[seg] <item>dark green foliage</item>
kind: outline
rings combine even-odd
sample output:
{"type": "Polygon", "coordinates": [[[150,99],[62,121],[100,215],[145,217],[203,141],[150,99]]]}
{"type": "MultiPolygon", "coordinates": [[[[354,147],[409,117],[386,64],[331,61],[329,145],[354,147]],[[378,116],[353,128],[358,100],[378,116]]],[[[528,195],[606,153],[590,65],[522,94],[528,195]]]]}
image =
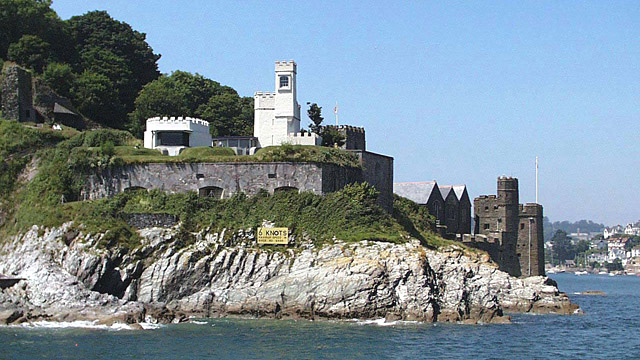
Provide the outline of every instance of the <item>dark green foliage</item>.
{"type": "Polygon", "coordinates": [[[175,71],[169,76],[163,76],[145,86],[140,93],[135,102],[135,110],[130,114],[131,122],[131,131],[136,135],[141,136],[146,119],[157,116],[193,116],[201,118],[210,122],[210,130],[213,136],[246,135],[252,135],[253,119],[253,98],[241,98],[236,91],[229,87],[221,85],[217,82],[206,78],[201,75],[180,71],[175,71]]]}
{"type": "Polygon", "coordinates": [[[0,58],[7,58],[8,51],[11,44],[16,43],[25,35],[34,35],[52,45],[52,51],[60,58],[68,56],[70,50],[68,46],[69,42],[65,29],[64,23],[50,7],[52,1],[48,0],[0,0],[0,58]]]}
{"type": "Polygon", "coordinates": [[[66,97],[71,98],[71,90],[75,80],[76,75],[69,64],[57,63],[49,63],[45,68],[43,72],[43,81],[60,95],[66,97]]]}
{"type": "Polygon", "coordinates": [[[155,54],[145,39],[145,34],[133,30],[128,24],[113,19],[105,11],[94,11],[62,21],[50,7],[51,0],[0,0],[0,57],[12,60],[39,73],[46,69],[45,82],[57,93],[70,99],[80,112],[98,122],[111,127],[124,128],[128,121],[127,114],[133,111],[135,99],[143,86],[159,76],[157,62],[160,56],[155,54]],[[65,64],[66,68],[55,67],[47,70],[51,63],[65,64]]]}
{"type": "Polygon", "coordinates": [[[609,272],[618,271],[623,271],[624,269],[622,263],[620,259],[615,259],[612,263],[606,262],[605,261],[604,266],[609,272]]]}
{"type": "Polygon", "coordinates": [[[324,119],[321,114],[322,108],[315,103],[312,103],[307,111],[308,116],[312,122],[309,126],[310,131],[319,135],[320,135],[321,131],[321,124],[324,119]]]}
{"type": "Polygon", "coordinates": [[[335,147],[340,147],[344,145],[345,141],[345,137],[334,127],[324,126],[321,131],[322,141],[322,146],[335,147]]]}
{"type": "Polygon", "coordinates": [[[7,55],[8,60],[14,61],[28,68],[40,73],[48,62],[51,56],[50,49],[50,44],[44,41],[40,37],[33,35],[25,35],[20,38],[18,42],[12,43],[9,47],[7,55]]]}
{"type": "Polygon", "coordinates": [[[121,118],[119,118],[119,106],[115,103],[117,100],[117,91],[109,78],[101,74],[89,71],[85,71],[75,79],[72,90],[71,90],[73,97],[76,101],[75,103],[79,111],[90,118],[103,124],[113,127],[118,127],[121,123],[121,118]]]}
{"type": "Polygon", "coordinates": [[[126,114],[132,111],[135,99],[144,85],[156,79],[160,74],[157,68],[157,62],[160,56],[154,53],[146,41],[146,35],[132,29],[130,25],[113,19],[104,11],[93,11],[80,16],[75,16],[68,20],[69,28],[75,44],[77,53],[81,54],[78,68],[100,74],[108,78],[113,85],[117,101],[113,101],[117,105],[113,110],[118,117],[114,122],[119,128],[125,125],[126,114]]]}
{"type": "Polygon", "coordinates": [[[553,256],[560,264],[564,264],[566,260],[573,260],[575,257],[575,248],[571,242],[571,238],[567,236],[566,232],[558,229],[552,239],[553,245],[553,256]]]}
{"type": "Polygon", "coordinates": [[[311,132],[315,133],[322,137],[322,146],[331,147],[339,147],[343,146],[345,142],[345,138],[335,127],[327,126],[322,126],[321,124],[324,119],[321,114],[322,108],[315,103],[312,103],[307,111],[307,113],[312,122],[309,126],[311,132]]]}

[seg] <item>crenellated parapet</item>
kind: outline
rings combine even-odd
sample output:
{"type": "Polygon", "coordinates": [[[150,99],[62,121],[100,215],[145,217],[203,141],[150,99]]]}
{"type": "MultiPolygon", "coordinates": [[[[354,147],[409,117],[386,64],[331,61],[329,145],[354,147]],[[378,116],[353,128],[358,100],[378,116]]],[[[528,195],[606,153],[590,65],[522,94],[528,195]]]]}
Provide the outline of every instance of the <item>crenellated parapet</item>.
{"type": "Polygon", "coordinates": [[[147,119],[147,125],[152,124],[152,125],[159,124],[159,125],[164,124],[186,124],[191,123],[199,125],[209,127],[209,122],[198,118],[186,117],[179,116],[181,117],[154,117],[147,119]]]}
{"type": "Polygon", "coordinates": [[[297,65],[294,60],[285,61],[287,60],[283,61],[275,61],[275,68],[276,72],[281,71],[291,71],[296,72],[297,68],[297,65]]]}

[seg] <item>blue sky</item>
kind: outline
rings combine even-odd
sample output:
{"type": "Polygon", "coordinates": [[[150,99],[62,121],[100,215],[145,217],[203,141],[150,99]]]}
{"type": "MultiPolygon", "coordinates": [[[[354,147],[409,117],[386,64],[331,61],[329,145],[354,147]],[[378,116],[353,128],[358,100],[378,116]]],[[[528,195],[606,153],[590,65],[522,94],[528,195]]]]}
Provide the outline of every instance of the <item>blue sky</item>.
{"type": "Polygon", "coordinates": [[[199,73],[236,89],[242,96],[252,96],[255,91],[273,91],[273,61],[294,59],[298,65],[298,102],[304,105],[308,100],[323,106],[326,121],[333,122],[332,107],[339,101],[341,123],[366,127],[368,150],[395,156],[395,181],[437,180],[441,184],[467,184],[471,196],[495,193],[496,178],[502,174],[519,177],[521,202],[535,201],[535,156],[540,157],[540,201],[551,220],[589,219],[610,225],[640,220],[640,25],[640,1],[513,1],[475,2],[407,1],[403,2],[335,1],[208,1],[54,0],[53,7],[63,19],[95,9],[107,10],[113,17],[144,33],[155,52],[163,55],[159,63],[161,72],[182,70],[199,73]]]}

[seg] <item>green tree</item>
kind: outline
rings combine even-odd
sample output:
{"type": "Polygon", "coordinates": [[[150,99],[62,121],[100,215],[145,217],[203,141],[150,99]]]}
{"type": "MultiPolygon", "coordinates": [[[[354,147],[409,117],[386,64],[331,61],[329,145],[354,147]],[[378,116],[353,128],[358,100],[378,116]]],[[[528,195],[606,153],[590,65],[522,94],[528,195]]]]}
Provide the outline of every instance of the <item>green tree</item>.
{"type": "Polygon", "coordinates": [[[558,260],[559,263],[564,264],[566,260],[575,259],[575,250],[573,245],[571,242],[571,238],[567,236],[567,233],[561,230],[557,230],[552,239],[553,247],[553,252],[554,258],[558,260]]]}
{"type": "Polygon", "coordinates": [[[119,127],[124,127],[127,120],[126,115],[134,110],[134,102],[144,85],[158,78],[160,74],[157,67],[157,62],[161,55],[154,54],[152,49],[146,41],[146,35],[132,29],[129,24],[115,20],[106,11],[92,11],[80,16],[75,16],[67,21],[68,26],[78,54],[82,54],[76,67],[78,71],[88,70],[93,73],[102,75],[109,79],[113,87],[113,93],[116,101],[112,101],[112,106],[110,126],[119,127]]]}
{"type": "Polygon", "coordinates": [[[199,117],[210,122],[212,135],[217,136],[240,135],[248,135],[252,134],[253,116],[253,98],[240,98],[236,91],[227,86],[222,86],[217,82],[206,78],[201,75],[180,71],[176,71],[168,76],[163,76],[145,86],[135,101],[135,110],[130,114],[131,124],[131,131],[139,137],[142,133],[147,118],[158,116],[194,116],[199,117]]]}
{"type": "Polygon", "coordinates": [[[212,96],[207,103],[199,107],[197,112],[198,116],[210,122],[210,133],[214,136],[228,136],[251,135],[252,131],[252,127],[253,117],[243,112],[243,103],[238,95],[234,93],[227,92],[219,95],[212,96]]]}
{"type": "Polygon", "coordinates": [[[77,101],[78,110],[90,118],[108,126],[115,127],[119,125],[118,121],[115,117],[117,114],[116,104],[112,101],[117,100],[116,93],[113,84],[110,79],[101,74],[85,71],[75,79],[71,92],[77,101]]]}
{"type": "Polygon", "coordinates": [[[50,44],[46,42],[39,37],[34,35],[24,35],[16,42],[9,45],[7,56],[9,60],[11,60],[21,65],[41,73],[51,57],[50,50],[50,44]]]}
{"type": "Polygon", "coordinates": [[[55,63],[49,63],[43,72],[43,81],[57,93],[62,96],[71,98],[71,91],[76,75],[69,64],[55,63]]]}
{"type": "Polygon", "coordinates": [[[307,112],[308,116],[312,122],[309,126],[310,131],[317,134],[322,137],[322,146],[332,147],[338,145],[336,146],[340,147],[344,145],[345,138],[335,127],[329,126],[321,126],[322,122],[324,119],[322,116],[322,107],[320,107],[315,103],[311,103],[307,112]]]}
{"type": "Polygon", "coordinates": [[[307,111],[308,116],[312,122],[309,126],[310,131],[319,135],[321,135],[322,126],[321,125],[324,119],[322,116],[322,107],[319,107],[316,103],[312,103],[307,111]]]}

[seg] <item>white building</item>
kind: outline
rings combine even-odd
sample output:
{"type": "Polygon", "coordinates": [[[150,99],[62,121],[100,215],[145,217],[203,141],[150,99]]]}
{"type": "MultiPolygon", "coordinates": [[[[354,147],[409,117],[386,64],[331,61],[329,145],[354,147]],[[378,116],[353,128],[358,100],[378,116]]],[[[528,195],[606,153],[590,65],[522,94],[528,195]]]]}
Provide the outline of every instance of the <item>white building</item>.
{"type": "Polygon", "coordinates": [[[640,235],[640,228],[638,223],[634,224],[629,224],[625,227],[624,232],[624,234],[630,235],[634,235],[636,236],[640,235]]]}
{"type": "Polygon", "coordinates": [[[615,226],[610,228],[608,227],[605,228],[603,232],[604,238],[605,239],[607,239],[612,236],[616,234],[620,234],[623,233],[623,229],[622,226],[618,225],[615,226]]]}
{"type": "Polygon", "coordinates": [[[275,92],[256,92],[254,96],[254,136],[258,141],[258,147],[264,147],[286,143],[304,145],[320,145],[322,140],[317,134],[309,133],[301,134],[300,129],[300,106],[297,101],[296,75],[297,67],[296,62],[292,61],[275,61],[275,92]]]}
{"type": "Polygon", "coordinates": [[[188,117],[170,117],[157,117],[147,119],[146,126],[146,130],[144,134],[144,147],[151,149],[158,149],[164,154],[172,156],[176,156],[184,149],[188,147],[208,147],[212,145],[212,139],[209,130],[209,122],[200,119],[188,117]]]}

